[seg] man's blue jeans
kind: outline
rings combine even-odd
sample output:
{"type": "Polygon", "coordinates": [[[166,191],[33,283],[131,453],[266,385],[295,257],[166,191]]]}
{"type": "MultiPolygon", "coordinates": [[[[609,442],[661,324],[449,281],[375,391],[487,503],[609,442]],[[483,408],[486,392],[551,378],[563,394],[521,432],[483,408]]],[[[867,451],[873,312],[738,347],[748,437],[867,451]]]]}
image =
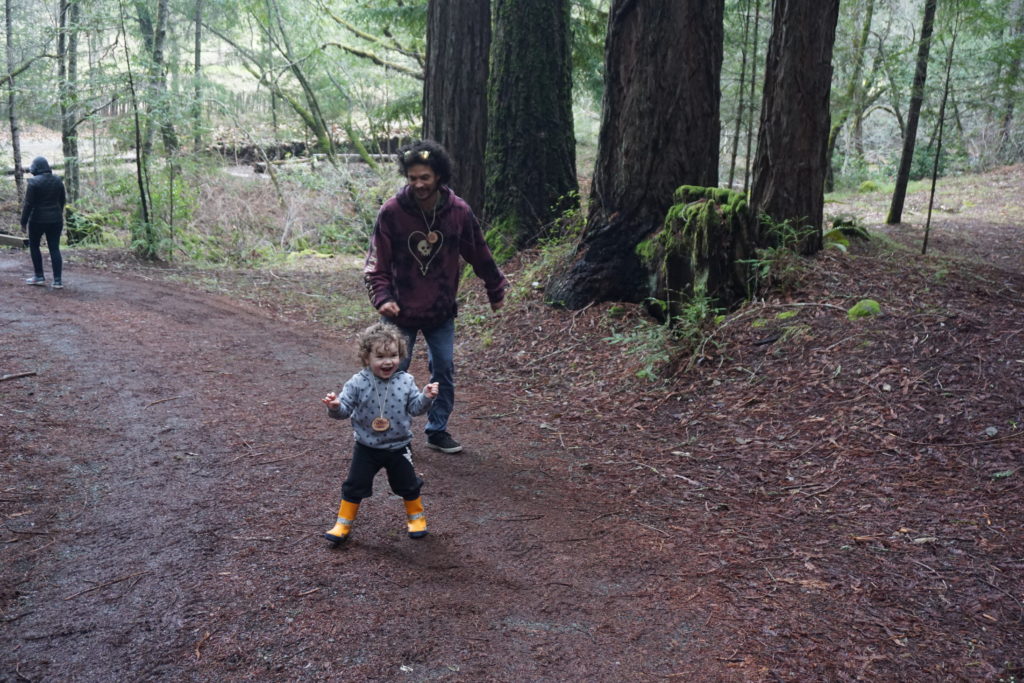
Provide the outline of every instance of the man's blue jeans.
{"type": "Polygon", "coordinates": [[[428,436],[435,432],[446,431],[449,417],[453,409],[455,392],[453,355],[454,351],[454,337],[455,325],[453,318],[433,329],[400,328],[407,340],[408,354],[400,363],[400,370],[407,371],[411,360],[417,333],[421,331],[428,347],[428,367],[431,374],[430,381],[439,383],[439,392],[428,412],[428,418],[425,430],[428,436]]]}

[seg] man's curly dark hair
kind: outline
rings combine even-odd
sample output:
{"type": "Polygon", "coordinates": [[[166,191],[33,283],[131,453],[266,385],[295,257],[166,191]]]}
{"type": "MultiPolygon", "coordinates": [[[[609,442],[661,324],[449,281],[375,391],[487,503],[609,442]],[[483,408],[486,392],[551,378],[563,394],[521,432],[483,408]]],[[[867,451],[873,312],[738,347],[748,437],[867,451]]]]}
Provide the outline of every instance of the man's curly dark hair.
{"type": "Polygon", "coordinates": [[[407,175],[409,167],[418,164],[428,165],[438,177],[441,184],[448,184],[451,178],[452,170],[452,162],[450,156],[443,146],[433,140],[418,140],[398,150],[397,157],[399,173],[403,176],[407,175]]]}

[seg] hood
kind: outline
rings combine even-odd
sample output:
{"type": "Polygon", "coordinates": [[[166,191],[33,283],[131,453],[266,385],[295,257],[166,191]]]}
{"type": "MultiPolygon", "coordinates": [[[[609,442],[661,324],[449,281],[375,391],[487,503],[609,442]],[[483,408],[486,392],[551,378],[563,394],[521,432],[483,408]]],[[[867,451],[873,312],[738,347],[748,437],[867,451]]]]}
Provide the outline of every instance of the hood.
{"type": "Polygon", "coordinates": [[[46,158],[41,156],[39,156],[32,160],[29,170],[32,175],[38,175],[51,172],[52,170],[46,158]]]}

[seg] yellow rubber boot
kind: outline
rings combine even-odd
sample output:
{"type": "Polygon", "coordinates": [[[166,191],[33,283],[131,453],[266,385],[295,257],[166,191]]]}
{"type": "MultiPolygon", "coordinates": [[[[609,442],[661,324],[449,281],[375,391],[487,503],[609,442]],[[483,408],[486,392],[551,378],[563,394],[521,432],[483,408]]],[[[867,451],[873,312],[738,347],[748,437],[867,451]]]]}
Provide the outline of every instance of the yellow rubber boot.
{"type": "Polygon", "coordinates": [[[411,501],[406,500],[404,503],[407,514],[408,522],[407,524],[409,537],[415,539],[421,538],[427,535],[427,524],[421,497],[411,501]]]}
{"type": "Polygon", "coordinates": [[[324,534],[324,537],[336,545],[341,543],[347,540],[358,511],[359,504],[343,500],[340,506],[336,523],[333,528],[324,534]]]}

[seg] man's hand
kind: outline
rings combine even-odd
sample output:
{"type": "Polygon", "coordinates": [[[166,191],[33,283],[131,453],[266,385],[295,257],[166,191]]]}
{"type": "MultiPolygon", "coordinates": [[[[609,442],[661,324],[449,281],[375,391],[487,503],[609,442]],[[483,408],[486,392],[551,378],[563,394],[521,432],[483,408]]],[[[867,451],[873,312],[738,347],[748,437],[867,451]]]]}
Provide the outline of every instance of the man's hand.
{"type": "Polygon", "coordinates": [[[389,301],[379,306],[378,311],[383,317],[394,318],[398,316],[400,312],[400,309],[398,305],[395,301],[389,301]]]}

